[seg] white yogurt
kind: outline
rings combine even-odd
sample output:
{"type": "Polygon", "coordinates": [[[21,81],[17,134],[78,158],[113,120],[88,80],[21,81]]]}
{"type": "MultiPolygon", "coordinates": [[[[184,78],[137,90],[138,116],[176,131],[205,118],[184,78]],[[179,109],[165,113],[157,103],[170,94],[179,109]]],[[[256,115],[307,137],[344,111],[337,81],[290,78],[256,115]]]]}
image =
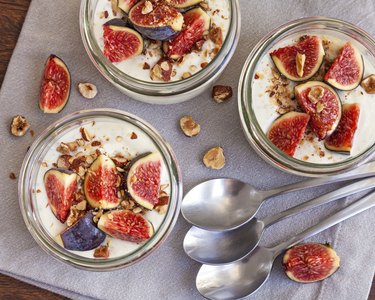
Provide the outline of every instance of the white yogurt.
{"type": "MultiPolygon", "coordinates": [[[[62,142],[70,142],[75,140],[81,138],[79,130],[80,126],[86,128],[90,135],[95,136],[95,140],[100,140],[102,145],[99,149],[110,156],[121,154],[126,157],[133,158],[143,153],[150,152],[157,152],[158,150],[152,140],[143,132],[133,125],[123,121],[103,118],[97,118],[94,125],[92,121],[70,129],[61,136],[58,136],[50,145],[42,161],[48,165],[42,164],[38,174],[35,188],[36,194],[36,203],[43,228],[53,237],[55,237],[68,227],[56,219],[48,205],[48,200],[43,180],[44,175],[53,165],[61,154],[55,150],[62,142]],[[137,134],[137,139],[130,139],[133,132],[137,134]],[[121,140],[116,137],[123,137],[121,140]]],[[[142,245],[120,240],[107,236],[106,240],[103,244],[110,240],[110,258],[122,256],[130,253],[134,251],[142,245]]],[[[160,214],[155,211],[150,211],[144,215],[153,225],[156,233],[164,219],[165,214],[160,214]]],[[[168,188],[165,191],[170,195],[170,180],[164,160],[162,163],[161,184],[168,184],[168,188]]],[[[71,252],[84,257],[93,258],[94,249],[89,251],[71,251],[71,252]]],[[[76,151],[83,151],[81,148],[76,151]]]]}
{"type": "MultiPolygon", "coordinates": [[[[156,51],[152,51],[152,54],[148,53],[139,55],[120,62],[112,63],[120,70],[130,76],[143,81],[150,82],[154,82],[150,77],[150,70],[143,70],[144,63],[147,63],[151,68],[158,62],[162,55],[156,51]]],[[[211,40],[207,40],[204,44],[202,49],[203,50],[197,53],[193,52],[189,54],[185,55],[183,62],[178,64],[174,64],[175,75],[171,79],[171,81],[176,81],[181,80],[183,74],[187,72],[193,74],[199,72],[202,68],[201,63],[208,63],[213,59],[204,53],[209,53],[215,48],[215,44],[211,40]]],[[[226,0],[206,0],[210,9],[206,12],[211,18],[211,22],[215,24],[222,29],[224,41],[228,33],[230,22],[230,3],[226,0]]],[[[114,18],[120,18],[123,16],[118,14],[114,17],[111,6],[111,1],[105,0],[98,0],[98,2],[95,10],[94,23],[94,34],[100,48],[104,51],[103,24],[114,18]],[[108,18],[103,17],[103,12],[108,11],[108,18]]]]}
{"type": "MultiPolygon", "coordinates": [[[[303,35],[317,35],[323,40],[327,40],[331,41],[330,48],[326,54],[330,58],[335,58],[344,44],[349,41],[355,45],[362,54],[365,68],[364,77],[375,73],[375,58],[359,43],[340,33],[334,33],[323,34],[320,32],[311,31],[293,35],[282,41],[269,50],[259,61],[254,72],[261,76],[258,79],[252,78],[252,108],[259,124],[264,133],[268,131],[275,119],[280,116],[277,110],[277,106],[270,96],[267,90],[271,84],[272,73],[271,69],[272,67],[276,69],[269,54],[274,50],[293,44],[303,35]]],[[[324,164],[338,162],[360,154],[370,147],[375,143],[375,123],[373,120],[375,116],[375,95],[371,95],[366,93],[360,85],[352,91],[337,91],[342,103],[360,103],[360,116],[357,130],[354,137],[353,146],[350,156],[327,150],[324,146],[324,141],[318,141],[317,136],[310,142],[305,136],[297,148],[294,157],[298,159],[313,163],[324,164]],[[325,152],[323,156],[321,151],[325,152]]],[[[290,82],[290,88],[292,91],[296,84],[295,82],[290,82]]]]}

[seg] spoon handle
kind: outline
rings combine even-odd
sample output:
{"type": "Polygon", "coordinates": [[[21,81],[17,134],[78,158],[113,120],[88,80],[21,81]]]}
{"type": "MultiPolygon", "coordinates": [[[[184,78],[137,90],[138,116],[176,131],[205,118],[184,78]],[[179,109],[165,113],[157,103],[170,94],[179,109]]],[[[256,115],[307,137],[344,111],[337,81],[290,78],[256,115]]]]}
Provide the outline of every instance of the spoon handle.
{"type": "Polygon", "coordinates": [[[279,187],[271,190],[263,191],[265,198],[270,198],[270,197],[282,194],[313,187],[324,185],[332,183],[361,178],[373,176],[375,175],[375,161],[373,161],[358,167],[348,172],[314,179],[307,180],[279,187]]]}
{"type": "Polygon", "coordinates": [[[375,191],[369,195],[357,201],[336,213],[328,217],[319,223],[304,231],[296,235],[290,239],[270,249],[274,253],[274,257],[275,257],[282,253],[286,249],[300,242],[305,239],[323,231],[341,222],[374,206],[375,206],[375,191]]]}
{"type": "Polygon", "coordinates": [[[351,184],[308,201],[290,208],[289,209],[274,215],[264,218],[263,222],[266,228],[267,227],[279,221],[290,217],[302,212],[329,202],[348,196],[352,194],[371,189],[375,187],[375,177],[371,177],[351,184]]]}

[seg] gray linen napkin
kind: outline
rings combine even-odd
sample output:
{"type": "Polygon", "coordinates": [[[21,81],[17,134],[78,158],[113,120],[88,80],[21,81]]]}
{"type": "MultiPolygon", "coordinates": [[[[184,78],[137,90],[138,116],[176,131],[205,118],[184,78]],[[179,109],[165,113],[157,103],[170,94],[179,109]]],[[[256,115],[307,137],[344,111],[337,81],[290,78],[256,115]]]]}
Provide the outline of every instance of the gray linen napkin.
{"type": "MultiPolygon", "coordinates": [[[[200,265],[192,261],[183,253],[182,244],[183,238],[189,227],[181,216],[171,235],[157,251],[136,265],[119,271],[106,273],[94,273],[73,268],[53,259],[41,250],[25,227],[18,207],[17,182],[8,178],[11,171],[18,174],[26,149],[34,140],[29,134],[21,139],[10,136],[8,128],[12,115],[23,114],[28,118],[37,135],[49,124],[62,116],[77,110],[98,107],[119,108],[138,115],[154,125],[173,147],[180,162],[186,191],[201,181],[217,177],[234,177],[265,189],[296,181],[301,178],[283,173],[269,166],[254,153],[246,141],[240,127],[236,99],[224,104],[218,105],[211,100],[209,91],[193,100],[182,104],[170,106],[153,106],[131,100],[112,87],[93,66],[85,52],[80,37],[78,22],[79,1],[55,1],[33,0],[1,90],[0,99],[0,132],[2,148],[0,152],[0,190],[1,194],[0,227],[0,272],[75,299],[201,299],[195,288],[195,277],[200,265]],[[84,80],[98,85],[99,93],[94,101],[83,100],[74,88],[68,106],[59,115],[42,115],[37,106],[39,82],[45,60],[50,53],[61,56],[70,68],[73,86],[84,80]],[[202,154],[209,148],[218,145],[224,147],[228,165],[221,171],[210,171],[201,164],[202,154]],[[187,139],[178,128],[178,119],[185,114],[191,114],[202,126],[202,133],[194,139],[187,139]]],[[[293,283],[284,276],[279,260],[277,260],[269,281],[250,299],[367,299],[374,272],[375,259],[373,252],[375,237],[373,229],[375,225],[374,210],[370,210],[316,236],[313,240],[322,242],[331,241],[342,259],[342,267],[334,276],[320,283],[304,285],[293,283]]],[[[375,5],[372,0],[364,1],[251,1],[241,0],[242,22],[242,35],[236,55],[219,82],[237,88],[239,73],[248,54],[259,39],[276,26],[295,18],[312,15],[324,15],[343,19],[355,23],[375,36],[375,5]]],[[[272,245],[304,229],[348,203],[347,199],[279,223],[266,231],[262,244],[272,245]]],[[[332,186],[281,196],[267,202],[259,213],[260,217],[279,211],[337,187],[332,186]]]]}

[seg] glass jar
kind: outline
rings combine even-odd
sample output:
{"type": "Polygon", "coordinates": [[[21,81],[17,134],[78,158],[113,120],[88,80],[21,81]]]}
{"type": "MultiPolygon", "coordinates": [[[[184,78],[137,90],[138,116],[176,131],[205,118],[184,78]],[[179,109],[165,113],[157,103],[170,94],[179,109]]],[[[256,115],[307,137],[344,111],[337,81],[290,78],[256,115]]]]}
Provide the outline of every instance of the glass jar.
{"type": "Polygon", "coordinates": [[[147,123],[135,116],[119,110],[107,109],[92,109],[94,110],[79,111],[66,116],[49,126],[34,142],[27,153],[21,169],[18,187],[20,208],[27,227],[33,237],[46,252],[59,260],[79,268],[92,270],[105,271],[121,268],[134,263],[153,252],[167,237],[175,224],[179,214],[182,195],[182,184],[180,170],[173,151],[166,141],[147,123]],[[170,198],[167,210],[153,236],[148,240],[131,252],[111,258],[99,259],[70,251],[60,246],[49,231],[46,219],[42,220],[42,213],[41,204],[37,202],[37,189],[44,180],[40,180],[40,172],[48,151],[60,143],[62,138],[73,131],[78,133],[83,124],[89,124],[95,121],[115,122],[136,128],[139,133],[145,136],[152,145],[161,155],[163,159],[166,173],[169,180],[170,198]]]}

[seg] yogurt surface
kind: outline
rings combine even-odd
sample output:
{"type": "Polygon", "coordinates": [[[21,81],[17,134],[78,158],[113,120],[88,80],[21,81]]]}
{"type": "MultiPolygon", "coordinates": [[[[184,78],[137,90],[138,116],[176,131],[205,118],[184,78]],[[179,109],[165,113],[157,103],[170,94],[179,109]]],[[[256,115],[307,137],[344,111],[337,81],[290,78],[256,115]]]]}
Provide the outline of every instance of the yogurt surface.
{"type": "MultiPolygon", "coordinates": [[[[361,52],[364,63],[364,77],[375,73],[375,59],[364,46],[347,36],[339,33],[315,31],[313,30],[309,32],[294,34],[278,43],[267,51],[259,60],[256,66],[251,86],[252,103],[252,107],[258,123],[264,133],[266,134],[274,121],[281,115],[278,111],[278,105],[274,97],[270,97],[270,88],[274,73],[272,69],[277,70],[269,54],[274,50],[289,45],[295,44],[302,35],[316,35],[322,39],[323,43],[328,41],[330,43],[326,49],[326,58],[332,61],[339,53],[345,43],[350,42],[361,52]]],[[[362,153],[372,146],[375,142],[375,136],[373,133],[375,129],[375,123],[373,119],[375,115],[375,95],[367,94],[361,86],[351,91],[342,91],[336,90],[342,103],[359,103],[360,107],[360,116],[353,143],[353,147],[350,155],[340,153],[328,150],[324,146],[324,141],[319,141],[316,136],[312,139],[305,136],[297,147],[294,158],[312,163],[323,164],[327,164],[339,162],[358,155],[362,153]]],[[[294,98],[294,88],[298,83],[288,80],[288,84],[286,88],[290,91],[290,98],[294,98]]],[[[296,106],[297,100],[291,99],[289,104],[296,106]]],[[[314,76],[311,80],[316,80],[314,76]]]]}
{"type": "MultiPolygon", "coordinates": [[[[203,68],[204,64],[211,62],[213,58],[212,52],[215,48],[215,44],[211,40],[207,40],[203,45],[202,51],[196,52],[192,52],[184,56],[183,61],[173,65],[173,73],[170,82],[181,80],[185,72],[193,74],[198,72],[203,68]]],[[[114,64],[120,70],[130,76],[143,81],[150,82],[156,82],[150,78],[150,70],[142,68],[146,62],[151,68],[159,61],[162,56],[162,49],[155,49],[145,53],[114,64]]],[[[227,0],[205,0],[210,8],[206,12],[211,18],[211,23],[222,29],[223,37],[224,41],[229,31],[230,21],[230,2],[227,0]]],[[[120,18],[124,15],[118,14],[114,17],[111,5],[111,1],[105,0],[98,0],[94,15],[94,34],[98,44],[102,51],[104,50],[103,25],[108,21],[114,18],[120,18]]]]}
{"type": "MultiPolygon", "coordinates": [[[[134,158],[141,154],[148,152],[159,152],[152,139],[137,127],[124,121],[111,119],[103,117],[98,117],[93,120],[91,120],[70,128],[59,135],[46,147],[47,150],[42,159],[41,166],[38,173],[33,192],[35,193],[37,209],[41,223],[50,236],[54,238],[67,228],[66,223],[62,224],[54,215],[48,205],[48,200],[43,179],[46,172],[52,168],[61,154],[55,149],[63,142],[71,142],[82,137],[79,130],[83,126],[96,141],[100,141],[101,145],[98,149],[109,156],[113,156],[120,154],[129,159],[134,158]],[[135,133],[137,138],[133,139],[135,133]]],[[[136,250],[143,245],[112,238],[107,235],[106,239],[103,244],[109,242],[110,258],[123,256],[136,250]]],[[[144,217],[152,223],[156,232],[163,222],[165,215],[152,210],[147,212],[144,217]]],[[[165,191],[169,196],[170,192],[170,178],[164,161],[162,161],[161,170],[161,185],[168,185],[165,191]]],[[[66,250],[78,255],[90,258],[94,258],[93,254],[95,250],[83,251],[74,251],[66,250]]],[[[78,151],[89,154],[92,150],[79,148],[78,151]]]]}

